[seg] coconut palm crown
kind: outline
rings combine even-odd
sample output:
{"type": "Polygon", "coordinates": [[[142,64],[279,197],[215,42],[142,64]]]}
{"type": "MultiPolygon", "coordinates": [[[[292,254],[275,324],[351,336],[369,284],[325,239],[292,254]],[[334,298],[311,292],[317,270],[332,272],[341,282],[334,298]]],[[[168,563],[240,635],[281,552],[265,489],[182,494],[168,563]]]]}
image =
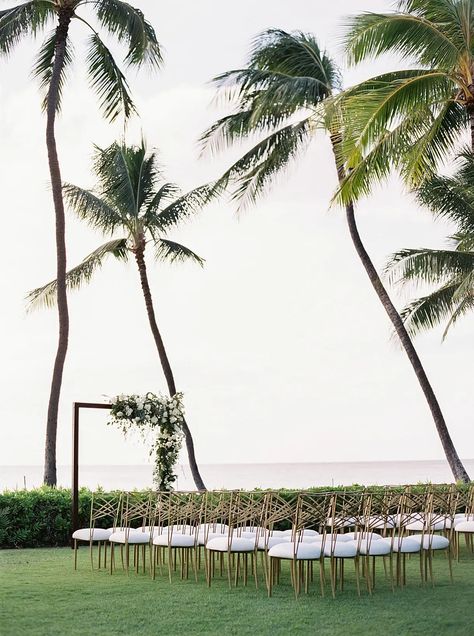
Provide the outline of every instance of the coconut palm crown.
{"type": "Polygon", "coordinates": [[[386,54],[394,54],[406,63],[407,69],[397,70],[374,77],[347,91],[343,97],[346,114],[345,157],[353,169],[347,178],[339,194],[340,200],[356,199],[369,193],[373,184],[385,178],[395,168],[410,186],[417,186],[437,170],[440,164],[458,150],[460,142],[470,133],[470,144],[474,149],[474,0],[399,0],[394,12],[380,14],[367,12],[350,18],[347,24],[348,30],[345,41],[349,61],[355,64],[386,54]]]}
{"type": "MultiPolygon", "coordinates": [[[[156,151],[148,153],[144,142],[137,146],[115,143],[105,149],[95,148],[94,169],[98,182],[94,191],[67,184],[63,188],[65,201],[77,216],[109,239],[90,254],[78,265],[66,273],[66,284],[69,290],[78,289],[89,280],[109,256],[125,262],[133,257],[137,265],[148,319],[170,395],[175,395],[177,391],[174,376],[157,322],[145,262],[145,252],[147,248],[153,249],[155,258],[161,262],[174,263],[188,261],[203,265],[203,259],[187,247],[167,237],[169,232],[200,210],[209,197],[209,186],[201,186],[181,196],[176,185],[163,181],[163,175],[158,163],[156,151]]],[[[30,307],[51,306],[56,303],[56,279],[31,292],[28,296],[30,307]]],[[[191,470],[197,487],[201,490],[205,489],[195,458],[193,440],[188,426],[185,420],[183,425],[191,470]]]]}
{"type": "Polygon", "coordinates": [[[434,290],[411,302],[402,313],[406,326],[413,335],[445,323],[443,339],[460,318],[474,309],[474,154],[468,149],[460,154],[460,167],[454,176],[450,177],[436,175],[425,181],[416,192],[419,202],[430,210],[436,218],[446,219],[455,225],[457,231],[448,239],[452,249],[405,249],[393,254],[387,266],[388,275],[392,281],[404,285],[425,285],[435,286],[434,290]]]}
{"type": "Polygon", "coordinates": [[[246,67],[221,74],[213,80],[221,99],[228,103],[233,112],[214,123],[201,137],[204,149],[216,151],[242,139],[250,139],[258,142],[227,170],[216,183],[216,189],[228,188],[233,198],[243,207],[253,202],[268,189],[275,179],[306,146],[313,138],[317,129],[327,128],[329,121],[324,108],[325,100],[340,89],[340,73],[332,59],[322,50],[313,35],[301,32],[288,33],[278,29],[269,29],[255,38],[246,67]]]}
{"type": "MultiPolygon", "coordinates": [[[[21,41],[32,35],[36,37],[43,32],[50,30],[39,50],[33,69],[33,75],[38,78],[43,89],[47,92],[50,86],[59,41],[64,35],[64,59],[59,70],[59,86],[56,108],[60,108],[61,96],[74,55],[68,31],[71,21],[79,21],[90,34],[87,41],[86,68],[90,84],[97,94],[105,117],[111,122],[122,113],[126,119],[136,111],[126,79],[99,33],[100,29],[116,39],[127,50],[123,62],[128,66],[158,68],[162,62],[161,50],[153,28],[140,10],[121,0],[31,0],[17,6],[0,11],[0,54],[9,56],[21,41]],[[96,27],[78,13],[83,8],[86,16],[92,15],[96,23],[96,27]]],[[[43,106],[47,107],[47,96],[43,106]]]]}

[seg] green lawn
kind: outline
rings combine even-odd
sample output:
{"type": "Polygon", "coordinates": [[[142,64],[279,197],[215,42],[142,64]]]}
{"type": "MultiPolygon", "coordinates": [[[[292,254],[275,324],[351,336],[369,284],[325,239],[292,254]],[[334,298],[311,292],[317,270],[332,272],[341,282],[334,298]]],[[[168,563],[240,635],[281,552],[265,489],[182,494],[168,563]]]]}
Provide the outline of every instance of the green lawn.
{"type": "Polygon", "coordinates": [[[35,635],[68,635],[163,634],[169,635],[206,634],[271,634],[372,635],[474,635],[474,555],[463,553],[460,564],[454,564],[455,584],[449,583],[447,562],[442,554],[435,558],[436,587],[420,587],[417,558],[408,563],[408,587],[392,592],[380,568],[377,573],[377,586],[372,598],[364,591],[361,598],[357,598],[351,567],[347,567],[347,586],[334,600],[330,597],[320,598],[318,587],[313,587],[308,595],[295,600],[285,571],[280,586],[275,588],[273,597],[268,599],[263,584],[257,592],[253,585],[229,590],[226,580],[216,579],[211,589],[207,588],[202,574],[197,585],[193,579],[182,582],[176,574],[171,586],[165,574],[152,581],[148,575],[131,572],[128,577],[120,568],[113,576],[104,571],[90,571],[87,548],[79,550],[79,569],[75,573],[72,566],[72,551],[68,548],[0,551],[0,635],[5,636],[35,635]]]}

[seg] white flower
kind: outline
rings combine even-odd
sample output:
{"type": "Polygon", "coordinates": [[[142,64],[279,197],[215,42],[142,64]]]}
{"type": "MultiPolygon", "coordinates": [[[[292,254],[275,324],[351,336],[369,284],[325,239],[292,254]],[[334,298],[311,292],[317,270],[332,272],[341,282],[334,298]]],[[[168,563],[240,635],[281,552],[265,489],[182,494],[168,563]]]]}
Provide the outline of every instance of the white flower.
{"type": "Polygon", "coordinates": [[[116,413],[116,417],[118,418],[122,418],[124,414],[122,413],[124,412],[120,411],[116,413]]]}
{"type": "Polygon", "coordinates": [[[157,424],[158,422],[158,418],[155,416],[154,416],[150,418],[151,423],[153,424],[157,424]]]}

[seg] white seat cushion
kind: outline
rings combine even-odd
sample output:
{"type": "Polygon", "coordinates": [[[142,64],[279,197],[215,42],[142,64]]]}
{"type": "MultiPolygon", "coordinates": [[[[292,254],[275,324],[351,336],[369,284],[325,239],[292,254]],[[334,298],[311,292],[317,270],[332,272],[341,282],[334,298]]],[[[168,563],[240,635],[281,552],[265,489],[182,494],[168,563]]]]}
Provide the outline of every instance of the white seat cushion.
{"type": "Polygon", "coordinates": [[[470,533],[474,532],[474,520],[469,520],[471,521],[461,521],[455,525],[454,530],[456,532],[470,533]]]}
{"type": "Polygon", "coordinates": [[[72,536],[73,539],[84,541],[107,541],[112,533],[112,530],[107,529],[95,528],[83,528],[75,531],[72,536]]]}
{"type": "Polygon", "coordinates": [[[331,518],[327,519],[326,524],[329,527],[338,527],[343,528],[352,526],[356,523],[356,519],[353,517],[344,518],[346,517],[335,517],[334,520],[331,516],[331,518]]]}
{"type": "Polygon", "coordinates": [[[276,545],[284,543],[289,543],[289,537],[275,536],[270,536],[266,538],[262,537],[259,538],[257,546],[259,550],[270,549],[276,545]]]}
{"type": "Polygon", "coordinates": [[[351,532],[349,533],[344,533],[342,536],[346,538],[346,540],[354,540],[365,539],[369,538],[372,540],[379,540],[382,538],[379,534],[371,532],[351,532]]]}
{"type": "Polygon", "coordinates": [[[317,537],[315,537],[315,540],[319,540],[323,541],[327,544],[334,542],[347,542],[353,540],[350,533],[328,533],[324,535],[320,535],[317,537]]]}
{"type": "Polygon", "coordinates": [[[415,531],[420,532],[426,529],[433,531],[437,531],[445,529],[449,529],[451,526],[451,521],[448,519],[444,519],[440,520],[436,520],[430,521],[428,520],[425,522],[421,520],[411,522],[406,525],[406,529],[410,531],[415,531]]]}
{"type": "Polygon", "coordinates": [[[315,531],[316,530],[304,528],[296,533],[298,537],[299,536],[301,535],[304,537],[314,536],[318,536],[319,534],[319,532],[315,531]]]}
{"type": "Polygon", "coordinates": [[[271,557],[286,559],[311,560],[321,558],[321,543],[317,542],[312,543],[304,542],[295,543],[291,542],[284,542],[286,543],[281,543],[274,546],[269,550],[268,555],[271,557]]]}
{"type": "Polygon", "coordinates": [[[449,540],[445,537],[440,535],[430,534],[415,534],[409,536],[410,540],[416,541],[425,549],[430,549],[434,550],[447,548],[449,545],[449,540]]]}
{"type": "Polygon", "coordinates": [[[255,540],[232,536],[231,540],[227,535],[209,540],[206,545],[206,549],[222,552],[226,552],[229,550],[233,552],[249,552],[255,550],[256,546],[255,540]]]}
{"type": "Polygon", "coordinates": [[[340,558],[354,558],[357,554],[357,546],[356,542],[352,541],[337,541],[334,543],[330,542],[326,542],[324,549],[324,553],[326,556],[340,558]]]}
{"type": "Polygon", "coordinates": [[[378,556],[383,556],[389,554],[391,550],[390,544],[384,541],[378,540],[373,541],[373,540],[368,539],[366,540],[357,540],[353,542],[361,555],[378,556]]]}
{"type": "Polygon", "coordinates": [[[235,529],[234,531],[233,529],[233,536],[238,537],[246,538],[256,540],[256,532],[247,531],[239,529],[235,529]]]}
{"type": "Polygon", "coordinates": [[[165,533],[153,538],[153,545],[157,546],[172,547],[177,547],[187,548],[195,546],[196,542],[196,538],[195,535],[185,534],[178,532],[174,532],[169,534],[165,533]]]}
{"type": "Polygon", "coordinates": [[[421,545],[419,541],[413,540],[409,537],[401,537],[396,536],[388,538],[383,538],[382,541],[387,542],[393,552],[406,553],[415,553],[420,551],[421,545]]]}
{"type": "Polygon", "coordinates": [[[123,544],[127,543],[132,544],[144,544],[149,543],[150,539],[150,533],[139,530],[127,530],[125,531],[118,531],[111,534],[109,538],[110,542],[123,544]]]}
{"type": "Polygon", "coordinates": [[[204,531],[208,530],[213,533],[220,534],[224,534],[228,531],[229,527],[227,524],[221,523],[204,523],[199,525],[199,531],[204,531]]]}
{"type": "Polygon", "coordinates": [[[220,533],[214,532],[207,532],[200,531],[198,534],[197,541],[199,545],[204,545],[210,540],[216,538],[227,537],[227,534],[220,533]]]}

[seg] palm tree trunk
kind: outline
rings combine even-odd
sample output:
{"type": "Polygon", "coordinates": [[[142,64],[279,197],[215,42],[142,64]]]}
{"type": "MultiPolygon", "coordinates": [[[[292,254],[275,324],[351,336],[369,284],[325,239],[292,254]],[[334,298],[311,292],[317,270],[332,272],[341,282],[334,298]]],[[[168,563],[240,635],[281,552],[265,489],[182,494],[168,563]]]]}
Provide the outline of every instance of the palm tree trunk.
{"type": "Polygon", "coordinates": [[[64,366],[68,346],[69,320],[66,287],[66,264],[65,219],[61,176],[55,137],[55,122],[61,73],[64,65],[67,38],[69,26],[73,13],[72,9],[65,9],[59,13],[59,21],[56,31],[56,37],[54,61],[47,99],[47,118],[46,139],[50,174],[55,212],[57,268],[57,301],[59,324],[59,334],[57,350],[53,371],[47,417],[44,474],[44,483],[51,486],[55,486],[57,482],[56,465],[56,444],[58,420],[58,410],[64,366]]]}
{"type": "MultiPolygon", "coordinates": [[[[144,243],[135,250],[135,257],[137,264],[149,322],[167,384],[170,396],[175,395],[177,391],[172,371],[162,338],[157,325],[152,298],[147,276],[146,266],[144,258],[144,243]]],[[[207,490],[200,474],[195,455],[194,444],[191,432],[185,420],[183,420],[182,426],[185,438],[190,467],[194,482],[198,490],[207,490]]]]}
{"type": "MultiPolygon", "coordinates": [[[[429,407],[449,465],[456,480],[467,482],[471,481],[458,455],[448,430],[444,417],[437,399],[415,348],[400,316],[392,302],[362,242],[356,222],[353,203],[349,203],[346,207],[346,217],[352,241],[372,285],[389,318],[393,325],[416,375],[429,407]]],[[[331,135],[339,181],[341,182],[345,177],[344,170],[339,161],[338,146],[341,138],[336,135],[331,135]]]]}

